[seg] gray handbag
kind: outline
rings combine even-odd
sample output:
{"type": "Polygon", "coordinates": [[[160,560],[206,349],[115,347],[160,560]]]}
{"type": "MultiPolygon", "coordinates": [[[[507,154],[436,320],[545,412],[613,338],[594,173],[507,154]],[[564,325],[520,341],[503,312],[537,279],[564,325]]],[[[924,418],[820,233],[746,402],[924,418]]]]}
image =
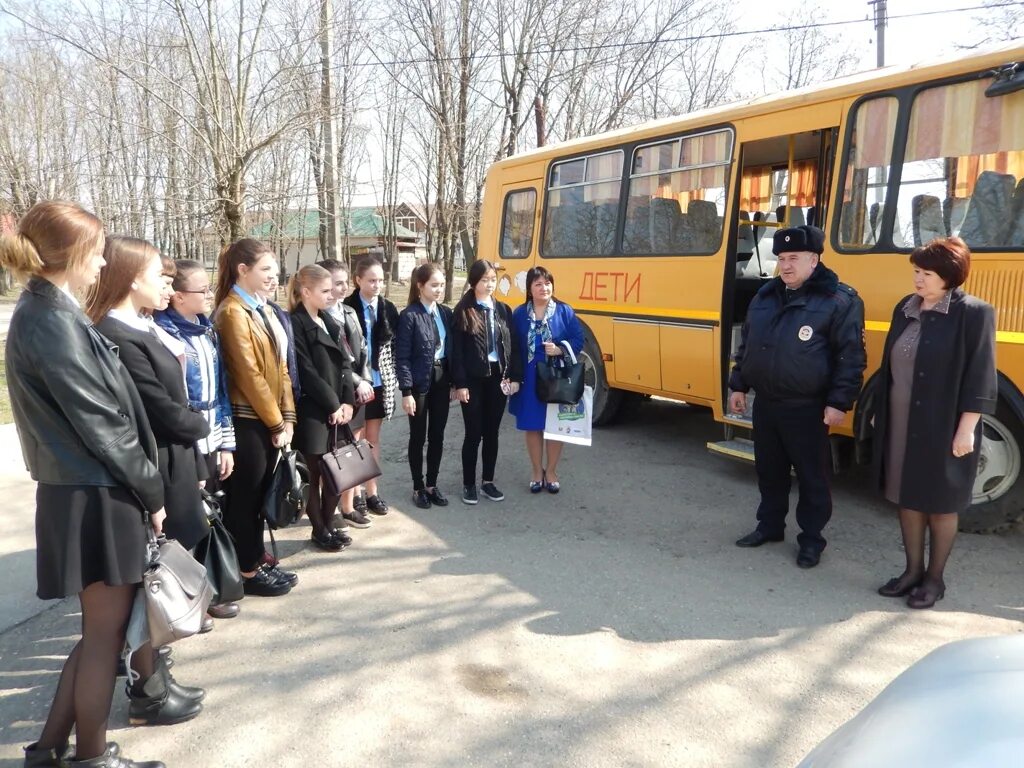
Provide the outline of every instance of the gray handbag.
{"type": "Polygon", "coordinates": [[[206,574],[206,569],[176,541],[154,536],[150,528],[149,565],[143,576],[143,589],[150,640],[154,649],[198,633],[213,596],[213,591],[206,574]]]}

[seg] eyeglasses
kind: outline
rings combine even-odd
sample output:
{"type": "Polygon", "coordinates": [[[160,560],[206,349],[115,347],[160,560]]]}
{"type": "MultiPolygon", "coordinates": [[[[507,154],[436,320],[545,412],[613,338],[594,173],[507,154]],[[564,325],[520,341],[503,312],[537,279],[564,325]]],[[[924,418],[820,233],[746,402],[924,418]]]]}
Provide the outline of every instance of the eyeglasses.
{"type": "Polygon", "coordinates": [[[212,287],[208,287],[208,288],[200,290],[183,290],[177,291],[181,293],[194,294],[213,295],[214,291],[212,287]]]}

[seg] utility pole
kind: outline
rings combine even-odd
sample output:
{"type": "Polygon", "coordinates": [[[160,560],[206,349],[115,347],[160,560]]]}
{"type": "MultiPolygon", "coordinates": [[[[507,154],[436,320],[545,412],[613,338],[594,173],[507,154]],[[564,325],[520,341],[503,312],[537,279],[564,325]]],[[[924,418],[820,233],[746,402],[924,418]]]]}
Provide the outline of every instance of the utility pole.
{"type": "Polygon", "coordinates": [[[885,29],[887,22],[887,0],[869,0],[868,4],[874,7],[874,17],[876,37],[876,65],[879,69],[885,66],[885,29]]]}
{"type": "Polygon", "coordinates": [[[325,194],[324,201],[324,210],[320,210],[321,222],[321,234],[326,228],[326,238],[321,237],[322,259],[338,259],[340,236],[338,200],[338,174],[336,164],[336,137],[335,122],[333,118],[334,94],[331,60],[333,49],[333,14],[331,0],[321,0],[321,94],[322,128],[324,140],[324,168],[323,181],[325,194]]]}

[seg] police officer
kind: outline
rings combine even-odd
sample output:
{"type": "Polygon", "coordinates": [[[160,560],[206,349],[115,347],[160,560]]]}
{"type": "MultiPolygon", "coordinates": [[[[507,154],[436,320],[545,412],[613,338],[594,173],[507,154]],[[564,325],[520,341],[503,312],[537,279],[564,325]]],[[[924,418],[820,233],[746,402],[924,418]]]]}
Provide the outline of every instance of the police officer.
{"type": "Polygon", "coordinates": [[[863,302],[852,288],[839,282],[837,275],[819,261],[824,247],[824,233],[816,227],[802,226],[776,231],[772,248],[778,259],[778,275],[761,288],[750,305],[735,366],[729,379],[731,412],[745,413],[748,390],[754,389],[753,424],[756,468],[761,499],[757,512],[758,528],[735,543],[742,548],[783,541],[789,501],[791,467],[795,470],[799,488],[796,516],[799,527],[797,565],[806,569],[817,565],[826,543],[821,531],[831,517],[829,427],[840,424],[860,393],[866,361],[863,340],[863,302]]]}

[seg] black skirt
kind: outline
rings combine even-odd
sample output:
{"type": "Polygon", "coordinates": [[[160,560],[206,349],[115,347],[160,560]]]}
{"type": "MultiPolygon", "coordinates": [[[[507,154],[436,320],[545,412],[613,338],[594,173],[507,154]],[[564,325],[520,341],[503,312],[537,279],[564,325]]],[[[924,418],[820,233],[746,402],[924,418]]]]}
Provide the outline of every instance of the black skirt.
{"type": "Polygon", "coordinates": [[[40,483],[37,487],[36,535],[37,549],[37,596],[43,599],[53,599],[77,595],[92,583],[101,582],[113,586],[141,583],[147,560],[147,538],[142,509],[132,494],[122,487],[78,486],[59,486],[40,483]]]}

